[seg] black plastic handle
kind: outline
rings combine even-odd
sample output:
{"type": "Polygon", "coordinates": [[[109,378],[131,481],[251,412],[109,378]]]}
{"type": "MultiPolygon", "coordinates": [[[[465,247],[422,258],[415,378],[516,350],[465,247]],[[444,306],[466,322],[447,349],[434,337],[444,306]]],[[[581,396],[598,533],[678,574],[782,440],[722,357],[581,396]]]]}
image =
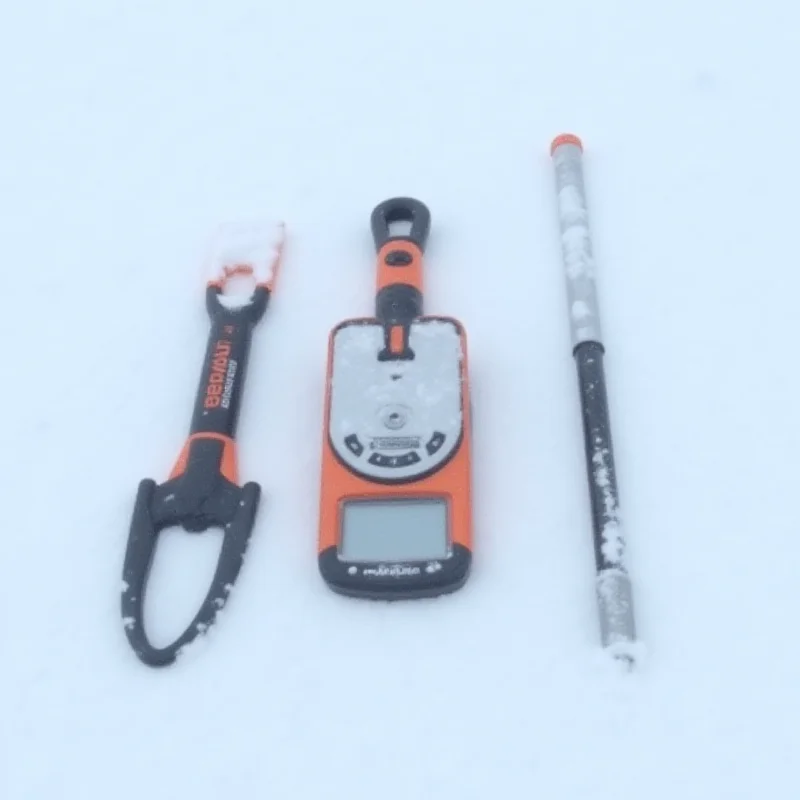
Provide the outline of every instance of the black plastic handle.
{"type": "Polygon", "coordinates": [[[206,294],[206,309],[213,321],[218,315],[233,314],[240,318],[245,318],[253,325],[259,321],[265,313],[272,293],[263,285],[256,285],[248,302],[238,306],[230,307],[224,304],[220,298],[225,294],[222,286],[218,284],[212,284],[207,287],[206,294]]]}
{"type": "Polygon", "coordinates": [[[217,615],[226,603],[231,588],[238,577],[251,536],[261,491],[257,483],[249,483],[239,487],[229,482],[217,471],[213,471],[213,462],[221,456],[222,444],[209,439],[199,439],[192,443],[186,472],[177,478],[158,485],[153,480],[145,479],[139,484],[123,567],[124,588],[121,603],[125,633],[132,648],[140,660],[148,666],[158,667],[173,664],[182,649],[213,625],[217,615]],[[145,629],[143,610],[145,592],[159,534],[162,530],[178,524],[189,532],[201,532],[210,527],[222,527],[223,541],[216,569],[205,598],[193,619],[182,634],[167,647],[157,648],[150,643],[145,629]]]}
{"type": "Polygon", "coordinates": [[[415,244],[424,252],[431,226],[431,214],[426,205],[420,201],[410,197],[395,197],[387,200],[376,206],[371,215],[371,227],[377,252],[389,241],[400,240],[410,241],[415,244]],[[390,225],[397,222],[411,222],[411,229],[408,234],[400,235],[390,235],[390,225]]]}
{"type": "Polygon", "coordinates": [[[182,648],[213,625],[239,573],[252,532],[261,491],[260,486],[252,482],[239,487],[236,475],[235,431],[240,407],[253,328],[265,312],[270,296],[269,289],[258,286],[248,304],[230,309],[221,299],[222,288],[212,284],[206,290],[206,306],[212,321],[188,440],[169,480],[161,484],[149,479],[140,482],[134,507],[123,567],[123,586],[121,608],[126,636],[141,662],[154,667],[173,664],[182,648]],[[193,620],[183,633],[167,647],[157,648],[150,643],[145,629],[143,609],[147,583],[160,533],[167,528],[178,526],[191,533],[201,533],[210,528],[223,528],[223,542],[216,569],[206,596],[193,620]]]}

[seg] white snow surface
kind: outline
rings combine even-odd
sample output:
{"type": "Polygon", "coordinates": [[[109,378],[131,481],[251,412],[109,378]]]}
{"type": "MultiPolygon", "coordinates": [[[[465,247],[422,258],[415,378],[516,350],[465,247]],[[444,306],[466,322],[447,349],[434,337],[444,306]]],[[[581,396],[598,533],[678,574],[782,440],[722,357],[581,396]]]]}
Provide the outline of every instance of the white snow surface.
{"type": "MultiPolygon", "coordinates": [[[[0,30],[3,126],[0,171],[6,361],[1,464],[4,508],[0,690],[0,796],[5,800],[215,800],[219,798],[436,800],[526,797],[565,800],[796,800],[800,795],[800,648],[796,636],[800,591],[796,324],[800,271],[783,234],[797,225],[800,150],[796,145],[799,6],[784,1],[675,3],[409,0],[400,6],[357,0],[329,3],[43,0],[6,6],[0,30]],[[468,585],[449,598],[389,605],[340,598],[325,588],[316,568],[317,503],[327,334],[340,319],[372,312],[375,280],[369,216],[375,204],[394,195],[418,196],[433,212],[425,275],[426,311],[460,317],[468,332],[474,408],[475,567],[468,585]],[[287,244],[278,287],[254,338],[239,429],[240,476],[261,483],[264,496],[246,563],[216,626],[173,667],[158,671],[141,666],[127,646],[118,602],[122,559],[138,480],[166,478],[186,435],[208,331],[201,264],[208,235],[221,221],[264,214],[286,221],[287,244]],[[599,650],[587,490],[549,144],[563,130],[581,136],[621,499],[644,665],[625,675],[599,650]]],[[[164,536],[150,582],[148,622],[155,643],[165,643],[190,620],[214,566],[220,536],[164,536]]]]}

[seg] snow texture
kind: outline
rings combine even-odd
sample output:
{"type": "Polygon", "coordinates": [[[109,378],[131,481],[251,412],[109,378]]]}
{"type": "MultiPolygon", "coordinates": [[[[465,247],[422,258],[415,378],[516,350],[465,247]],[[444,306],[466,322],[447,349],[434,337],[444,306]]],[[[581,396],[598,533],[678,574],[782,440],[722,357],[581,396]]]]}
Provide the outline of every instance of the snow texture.
{"type": "Polygon", "coordinates": [[[566,269],[568,277],[572,280],[583,277],[594,279],[595,273],[590,244],[590,231],[588,225],[588,217],[582,194],[578,192],[575,186],[570,185],[563,188],[558,192],[558,197],[561,215],[565,223],[566,231],[561,235],[566,254],[566,269]]]}
{"type": "Polygon", "coordinates": [[[411,361],[381,361],[378,356],[385,346],[384,327],[379,324],[345,326],[336,333],[334,344],[330,413],[330,431],[332,443],[341,460],[360,473],[382,479],[387,477],[411,479],[425,473],[448,460],[460,441],[463,426],[461,374],[462,350],[460,337],[454,325],[440,320],[428,320],[411,324],[408,345],[415,355],[411,361]],[[402,458],[410,452],[418,459],[405,465],[373,466],[368,459],[372,453],[389,458],[402,458]],[[347,436],[356,436],[365,449],[363,453],[351,452],[347,445],[347,436]],[[440,437],[438,449],[428,452],[426,445],[440,437]]]}
{"type": "Polygon", "coordinates": [[[619,517],[620,513],[616,497],[612,486],[608,459],[610,454],[608,449],[597,447],[592,455],[593,478],[602,495],[603,501],[603,514],[606,521],[601,532],[601,547],[604,557],[609,561],[615,564],[622,563],[624,555],[624,539],[619,517]]]}
{"type": "MultiPolygon", "coordinates": [[[[800,150],[796,147],[799,5],[781,0],[745,3],[578,1],[568,3],[339,0],[335,3],[44,0],[6,4],[0,33],[3,94],[0,232],[4,253],[2,334],[7,351],[2,430],[4,523],[1,591],[3,657],[0,675],[0,796],[5,800],[319,799],[456,800],[521,797],[561,800],[796,800],[800,795],[800,646],[795,635],[800,597],[796,333],[800,271],[782,234],[796,227],[800,150]],[[317,505],[327,333],[343,318],[373,313],[375,278],[369,216],[375,204],[398,194],[419,197],[433,212],[425,275],[425,309],[461,319],[468,333],[474,428],[475,566],[467,586],[450,597],[395,605],[349,600],[328,592],[316,568],[317,505]],[[264,497],[243,571],[217,624],[171,667],[158,671],[141,666],[127,646],[118,608],[122,558],[138,480],[165,480],[187,432],[208,331],[202,267],[207,237],[221,221],[261,215],[286,220],[287,246],[276,293],[254,335],[239,429],[240,475],[263,485],[264,497]],[[600,648],[586,478],[550,145],[564,130],[582,137],[626,547],[646,665],[623,675],[600,648]]],[[[170,532],[159,545],[146,612],[154,642],[166,642],[191,619],[212,574],[220,537],[170,532]]]]}
{"type": "Polygon", "coordinates": [[[271,285],[279,262],[281,248],[285,234],[285,225],[278,220],[254,219],[229,221],[219,226],[212,240],[207,258],[209,281],[223,281],[223,292],[220,296],[220,302],[228,308],[240,307],[250,301],[255,285],[271,285]]]}
{"type": "Polygon", "coordinates": [[[553,153],[563,261],[567,287],[573,345],[588,341],[602,342],[602,338],[596,286],[596,267],[594,259],[582,168],[582,150],[576,143],[558,144],[553,153]]]}

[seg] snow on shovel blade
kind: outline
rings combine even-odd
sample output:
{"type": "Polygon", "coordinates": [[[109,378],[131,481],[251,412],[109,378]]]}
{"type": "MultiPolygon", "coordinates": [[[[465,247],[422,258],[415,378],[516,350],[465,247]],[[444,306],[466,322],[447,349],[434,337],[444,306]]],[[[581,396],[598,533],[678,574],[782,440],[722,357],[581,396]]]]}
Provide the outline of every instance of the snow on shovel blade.
{"type": "Polygon", "coordinates": [[[218,298],[226,307],[235,307],[249,303],[256,286],[261,286],[272,292],[280,265],[285,233],[284,222],[267,219],[251,219],[224,223],[220,225],[211,240],[207,262],[208,283],[224,289],[218,298]]]}

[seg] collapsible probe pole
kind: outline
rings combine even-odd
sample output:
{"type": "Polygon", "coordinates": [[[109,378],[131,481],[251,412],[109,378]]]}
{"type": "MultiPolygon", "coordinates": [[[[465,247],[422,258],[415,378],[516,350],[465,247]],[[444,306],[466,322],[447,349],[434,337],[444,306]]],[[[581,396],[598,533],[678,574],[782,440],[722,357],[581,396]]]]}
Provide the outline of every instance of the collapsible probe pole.
{"type": "Polygon", "coordinates": [[[577,367],[592,518],[596,573],[596,585],[602,645],[632,667],[634,660],[633,646],[636,636],[631,581],[624,563],[625,542],[620,522],[618,490],[613,451],[603,359],[605,350],[602,340],[599,311],[595,282],[595,270],[582,169],[583,147],[579,138],[571,134],[563,134],[552,140],[551,151],[554,164],[563,260],[566,276],[573,354],[577,367]]]}

